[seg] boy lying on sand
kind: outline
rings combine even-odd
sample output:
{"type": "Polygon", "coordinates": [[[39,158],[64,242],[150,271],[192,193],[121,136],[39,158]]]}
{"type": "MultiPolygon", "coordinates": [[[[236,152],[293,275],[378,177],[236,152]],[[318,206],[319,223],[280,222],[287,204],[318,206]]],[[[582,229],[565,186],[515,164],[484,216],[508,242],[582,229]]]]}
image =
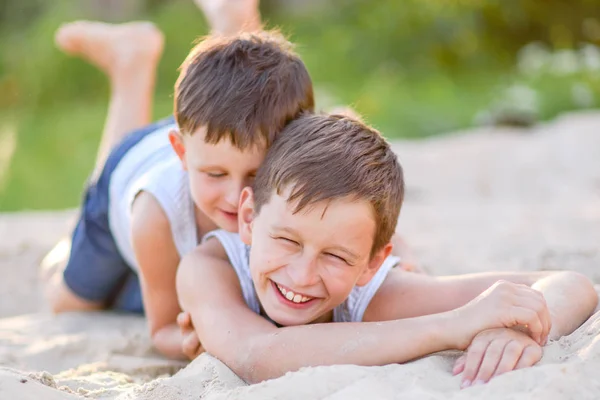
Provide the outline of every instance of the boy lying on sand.
{"type": "Polygon", "coordinates": [[[458,361],[453,372],[463,374],[461,387],[483,383],[504,372],[533,365],[540,359],[546,342],[570,333],[589,317],[599,300],[589,279],[574,272],[490,273],[436,278],[395,269],[399,259],[390,256],[392,237],[404,195],[403,174],[395,154],[378,132],[351,118],[337,116],[305,115],[290,123],[275,141],[258,172],[253,188],[243,189],[238,210],[239,234],[218,230],[207,235],[201,245],[183,258],[177,274],[177,288],[183,312],[178,319],[184,335],[184,351],[190,358],[206,350],[224,362],[246,382],[260,382],[306,366],[339,364],[378,365],[406,362],[425,355],[448,349],[468,350],[466,357],[458,361]]]}

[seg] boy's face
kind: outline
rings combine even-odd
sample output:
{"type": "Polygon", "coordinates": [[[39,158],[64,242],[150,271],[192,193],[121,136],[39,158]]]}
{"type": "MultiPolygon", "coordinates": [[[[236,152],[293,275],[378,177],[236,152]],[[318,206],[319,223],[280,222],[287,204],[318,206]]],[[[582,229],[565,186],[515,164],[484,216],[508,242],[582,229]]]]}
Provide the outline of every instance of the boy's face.
{"type": "Polygon", "coordinates": [[[240,205],[240,234],[245,243],[251,245],[250,258],[251,275],[261,304],[270,318],[281,325],[287,326],[330,321],[333,309],[347,299],[355,285],[363,285],[369,282],[391,250],[391,244],[377,252],[374,257],[370,256],[376,226],[371,205],[365,201],[352,201],[348,199],[338,199],[309,206],[294,215],[295,204],[287,203],[288,191],[280,195],[273,193],[269,202],[263,205],[258,215],[254,215],[252,189],[246,188],[242,194],[240,205]]]}
{"type": "Polygon", "coordinates": [[[205,231],[214,229],[215,225],[222,229],[233,232],[238,232],[238,206],[241,192],[243,188],[252,184],[258,168],[264,159],[266,148],[250,148],[243,151],[233,146],[229,140],[222,140],[215,144],[209,144],[204,141],[206,128],[202,127],[191,135],[184,135],[175,131],[171,132],[170,137],[171,144],[181,160],[183,168],[188,172],[192,199],[200,213],[196,213],[197,224],[205,231]]]}

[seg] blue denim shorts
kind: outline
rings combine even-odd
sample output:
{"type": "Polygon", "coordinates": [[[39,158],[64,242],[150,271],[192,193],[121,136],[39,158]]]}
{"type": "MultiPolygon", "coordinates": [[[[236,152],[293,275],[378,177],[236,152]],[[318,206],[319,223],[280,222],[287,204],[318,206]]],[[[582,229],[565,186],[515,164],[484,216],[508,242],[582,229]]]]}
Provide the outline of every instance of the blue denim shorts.
{"type": "Polygon", "coordinates": [[[80,216],[72,236],[70,257],[64,271],[64,282],[78,296],[89,301],[107,304],[110,308],[127,312],[144,313],[140,283],[137,275],[125,261],[119,251],[110,230],[108,217],[109,207],[109,188],[112,174],[127,152],[149,134],[166,125],[174,123],[174,117],[169,117],[130,133],[113,149],[107,159],[103,169],[96,181],[89,183],[85,192],[80,216]]]}

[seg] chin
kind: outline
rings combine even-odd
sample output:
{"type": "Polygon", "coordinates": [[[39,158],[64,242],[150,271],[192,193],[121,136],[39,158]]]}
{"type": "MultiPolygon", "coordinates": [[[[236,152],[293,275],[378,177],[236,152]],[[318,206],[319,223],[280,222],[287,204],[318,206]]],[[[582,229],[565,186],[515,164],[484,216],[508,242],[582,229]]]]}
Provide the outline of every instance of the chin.
{"type": "Polygon", "coordinates": [[[283,313],[271,313],[267,312],[267,314],[272,321],[279,325],[283,327],[288,326],[295,326],[306,325],[310,323],[313,319],[302,318],[299,316],[288,315],[283,313]]]}
{"type": "Polygon", "coordinates": [[[231,221],[224,218],[220,218],[216,221],[218,221],[219,228],[228,231],[228,232],[237,233],[239,228],[238,223],[236,222],[231,221]]]}

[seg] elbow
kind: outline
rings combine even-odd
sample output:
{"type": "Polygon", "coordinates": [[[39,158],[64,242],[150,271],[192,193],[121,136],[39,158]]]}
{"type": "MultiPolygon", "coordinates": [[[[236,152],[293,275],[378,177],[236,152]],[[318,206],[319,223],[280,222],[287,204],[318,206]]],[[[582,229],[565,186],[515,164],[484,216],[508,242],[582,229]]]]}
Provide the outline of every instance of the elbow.
{"type": "Polygon", "coordinates": [[[587,318],[594,312],[598,304],[598,294],[595,289],[592,281],[586,276],[580,273],[572,271],[564,271],[559,274],[560,279],[565,281],[569,286],[574,294],[578,297],[580,301],[588,312],[587,318]]]}

